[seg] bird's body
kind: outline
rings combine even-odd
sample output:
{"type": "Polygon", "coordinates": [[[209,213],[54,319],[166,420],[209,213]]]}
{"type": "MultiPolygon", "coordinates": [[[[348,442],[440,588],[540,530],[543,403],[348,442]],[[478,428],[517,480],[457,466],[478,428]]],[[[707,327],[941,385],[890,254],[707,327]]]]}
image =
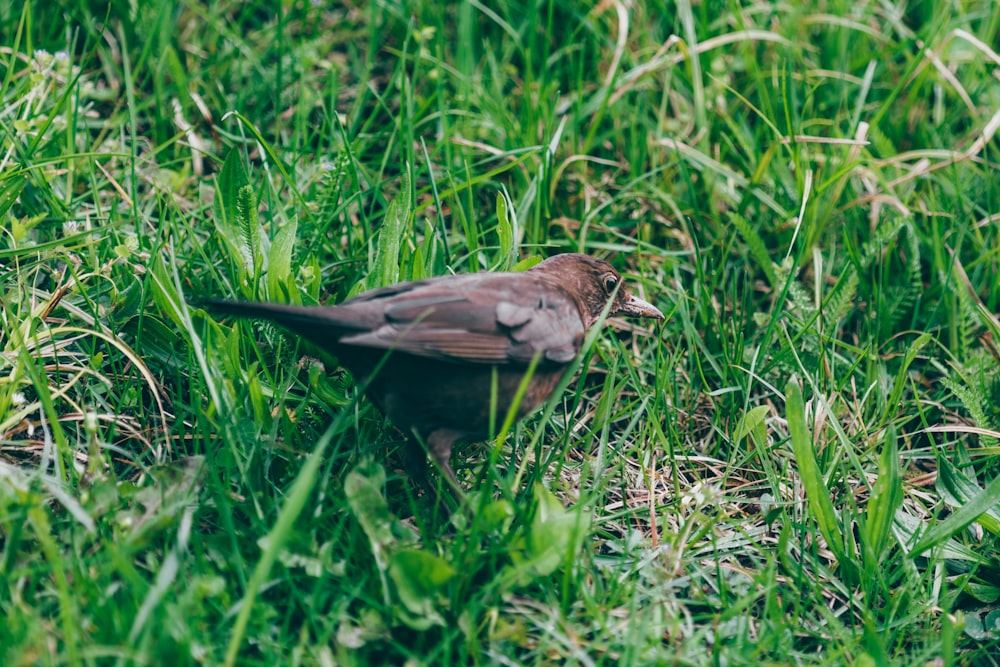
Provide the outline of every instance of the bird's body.
{"type": "MultiPolygon", "coordinates": [[[[517,391],[534,360],[535,366],[514,415],[519,419],[536,409],[551,395],[567,365],[577,356],[587,329],[595,323],[610,299],[615,299],[608,314],[663,319],[659,310],[619,287],[620,277],[608,263],[583,255],[557,255],[522,273],[487,273],[446,276],[399,284],[365,292],[339,305],[312,307],[211,300],[202,303],[211,311],[272,320],[332,354],[365,385],[367,394],[399,429],[420,439],[454,484],[455,480],[449,461],[453,443],[490,437],[490,424],[500,425],[515,402],[517,391]]],[[[406,461],[411,475],[426,484],[426,459],[418,446],[409,450],[406,461]]]]}

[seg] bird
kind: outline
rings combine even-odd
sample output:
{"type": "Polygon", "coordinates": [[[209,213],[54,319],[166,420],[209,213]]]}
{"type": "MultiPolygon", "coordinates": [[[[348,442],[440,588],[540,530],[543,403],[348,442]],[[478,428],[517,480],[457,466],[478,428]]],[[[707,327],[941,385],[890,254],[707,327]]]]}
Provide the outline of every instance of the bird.
{"type": "Polygon", "coordinates": [[[452,494],[460,501],[461,488],[450,463],[453,448],[459,443],[484,440],[495,435],[489,431],[512,411],[518,421],[545,403],[580,350],[586,334],[608,306],[607,315],[664,320],[661,310],[627,290],[619,273],[606,261],[585,254],[567,253],[552,256],[525,271],[458,274],[400,283],[364,292],[337,305],[301,306],[210,298],[197,303],[212,313],[272,321],[330,354],[356,378],[370,399],[409,438],[403,450],[403,464],[410,477],[433,494],[427,459],[429,455],[449,483],[452,494]],[[524,393],[517,399],[519,387],[530,372],[524,393]]]}

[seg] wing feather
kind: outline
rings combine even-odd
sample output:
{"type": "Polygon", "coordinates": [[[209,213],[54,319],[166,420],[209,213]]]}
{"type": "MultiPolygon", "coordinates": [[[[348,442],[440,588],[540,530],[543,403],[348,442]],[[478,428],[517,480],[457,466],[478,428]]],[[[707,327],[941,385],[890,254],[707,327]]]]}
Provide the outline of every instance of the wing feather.
{"type": "Polygon", "coordinates": [[[349,301],[336,308],[365,310],[363,319],[374,325],[369,330],[346,332],[339,339],[339,345],[400,351],[417,356],[466,363],[527,365],[539,353],[543,363],[564,364],[572,360],[578,351],[584,334],[583,324],[576,305],[568,296],[548,294],[544,299],[538,298],[536,286],[523,281],[511,282],[507,274],[479,275],[418,282],[412,290],[386,292],[376,298],[349,301]]]}

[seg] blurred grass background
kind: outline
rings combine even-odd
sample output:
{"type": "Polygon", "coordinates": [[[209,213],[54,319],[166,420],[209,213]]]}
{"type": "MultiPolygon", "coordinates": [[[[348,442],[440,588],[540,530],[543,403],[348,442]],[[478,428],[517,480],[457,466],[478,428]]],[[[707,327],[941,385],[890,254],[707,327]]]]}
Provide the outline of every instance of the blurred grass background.
{"type": "Polygon", "coordinates": [[[989,0],[778,3],[757,2],[453,3],[36,2],[0,4],[0,299],[0,662],[6,664],[347,664],[994,665],[1000,663],[1000,474],[1000,279],[1000,5],[989,0]],[[569,389],[498,442],[465,446],[453,461],[477,512],[444,517],[403,478],[396,452],[403,438],[356,392],[353,379],[277,329],[258,323],[215,321],[186,302],[206,295],[327,304],[380,284],[452,272],[510,269],[522,261],[568,250],[607,257],[668,319],[661,327],[618,324],[598,339],[569,389]]]}

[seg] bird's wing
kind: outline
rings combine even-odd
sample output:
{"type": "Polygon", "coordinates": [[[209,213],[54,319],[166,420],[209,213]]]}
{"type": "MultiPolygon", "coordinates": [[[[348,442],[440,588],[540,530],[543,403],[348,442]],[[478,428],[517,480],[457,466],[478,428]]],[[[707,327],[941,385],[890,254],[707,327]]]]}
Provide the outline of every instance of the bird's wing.
{"type": "Polygon", "coordinates": [[[404,292],[394,291],[350,301],[335,308],[364,310],[370,323],[371,309],[378,308],[383,316],[383,322],[367,331],[345,332],[339,339],[339,345],[400,351],[413,355],[457,362],[493,364],[528,364],[537,354],[541,363],[565,364],[574,358],[585,332],[576,305],[564,294],[538,288],[529,280],[510,280],[508,276],[497,276],[491,279],[479,275],[477,280],[425,281],[404,292]]]}

